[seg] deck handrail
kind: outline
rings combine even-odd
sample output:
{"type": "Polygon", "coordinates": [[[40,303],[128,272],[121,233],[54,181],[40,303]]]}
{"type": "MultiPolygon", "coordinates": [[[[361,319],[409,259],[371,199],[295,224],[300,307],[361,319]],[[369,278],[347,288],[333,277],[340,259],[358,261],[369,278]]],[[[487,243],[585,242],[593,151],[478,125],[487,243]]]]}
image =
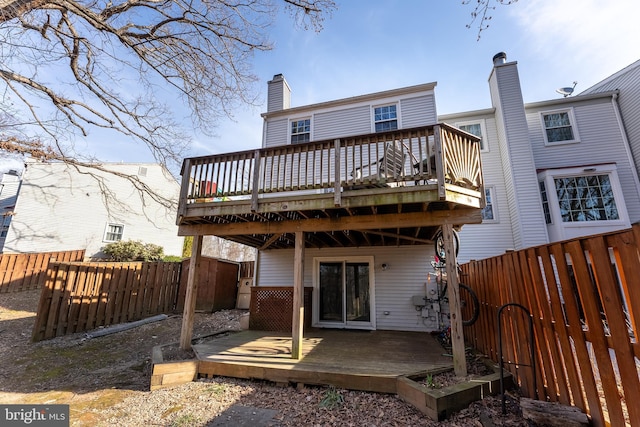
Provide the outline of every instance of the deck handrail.
{"type": "Polygon", "coordinates": [[[302,191],[306,192],[333,193],[338,206],[341,192],[373,187],[396,186],[414,186],[438,183],[441,198],[444,198],[445,184],[459,185],[472,190],[481,191],[482,185],[479,138],[445,123],[427,126],[297,144],[283,145],[236,152],[188,158],[184,160],[182,168],[182,184],[179,203],[179,215],[184,215],[188,204],[200,202],[229,202],[252,199],[252,210],[257,210],[260,198],[302,191]],[[401,142],[405,158],[401,172],[392,176],[382,173],[380,166],[384,161],[385,145],[401,142]],[[364,165],[371,165],[366,175],[352,173],[364,165]]]}

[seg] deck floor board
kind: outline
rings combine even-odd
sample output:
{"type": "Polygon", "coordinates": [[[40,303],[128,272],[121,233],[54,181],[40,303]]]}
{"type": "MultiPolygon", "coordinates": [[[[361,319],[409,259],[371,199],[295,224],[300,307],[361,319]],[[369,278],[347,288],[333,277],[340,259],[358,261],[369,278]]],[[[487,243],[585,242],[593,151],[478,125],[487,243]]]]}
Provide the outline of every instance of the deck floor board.
{"type": "Polygon", "coordinates": [[[280,382],[297,382],[313,384],[332,385],[359,390],[390,392],[395,392],[396,377],[453,367],[452,359],[429,333],[421,332],[380,331],[314,330],[305,332],[302,360],[291,359],[291,336],[283,333],[248,330],[231,334],[193,347],[200,362],[199,372],[204,376],[215,375],[244,378],[263,379],[280,382]]]}

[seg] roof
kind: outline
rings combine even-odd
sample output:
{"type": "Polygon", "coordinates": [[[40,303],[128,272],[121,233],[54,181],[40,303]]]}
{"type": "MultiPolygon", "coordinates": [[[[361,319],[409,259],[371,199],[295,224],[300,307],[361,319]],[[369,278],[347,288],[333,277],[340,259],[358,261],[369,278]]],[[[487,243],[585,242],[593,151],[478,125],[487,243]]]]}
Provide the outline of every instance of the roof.
{"type": "Polygon", "coordinates": [[[319,103],[268,112],[260,114],[264,118],[285,115],[290,115],[294,113],[306,111],[322,109],[374,100],[389,97],[393,97],[420,92],[434,91],[437,82],[422,84],[373,93],[328,101],[319,103]]]}
{"type": "Polygon", "coordinates": [[[640,60],[635,61],[635,62],[620,70],[608,77],[592,86],[579,94],[581,95],[586,94],[590,94],[598,92],[601,87],[606,86],[610,82],[614,80],[620,76],[640,66],[640,60]]]}

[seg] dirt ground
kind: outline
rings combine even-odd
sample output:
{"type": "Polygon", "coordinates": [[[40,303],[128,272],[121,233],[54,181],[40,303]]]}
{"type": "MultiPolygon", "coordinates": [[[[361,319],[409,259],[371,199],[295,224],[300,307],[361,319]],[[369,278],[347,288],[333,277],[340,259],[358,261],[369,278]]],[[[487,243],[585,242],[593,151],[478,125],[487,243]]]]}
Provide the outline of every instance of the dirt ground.
{"type": "MultiPolygon", "coordinates": [[[[391,395],[350,391],[325,387],[306,387],[300,390],[293,387],[280,387],[269,383],[222,378],[202,380],[153,392],[149,391],[151,350],[155,345],[177,342],[180,333],[181,317],[177,316],[122,332],[97,338],[86,339],[84,334],[75,334],[36,343],[30,341],[39,294],[36,290],[0,296],[0,403],[70,404],[71,426],[202,426],[239,425],[234,416],[243,411],[256,419],[249,425],[302,426],[532,426],[520,414],[517,399],[508,399],[507,415],[501,415],[499,397],[487,398],[454,415],[449,420],[438,423],[430,420],[410,405],[391,395]],[[268,421],[260,422],[259,415],[268,410],[268,421]]],[[[242,311],[230,310],[211,314],[197,313],[193,336],[206,335],[224,329],[239,329],[238,318],[242,311]]]]}

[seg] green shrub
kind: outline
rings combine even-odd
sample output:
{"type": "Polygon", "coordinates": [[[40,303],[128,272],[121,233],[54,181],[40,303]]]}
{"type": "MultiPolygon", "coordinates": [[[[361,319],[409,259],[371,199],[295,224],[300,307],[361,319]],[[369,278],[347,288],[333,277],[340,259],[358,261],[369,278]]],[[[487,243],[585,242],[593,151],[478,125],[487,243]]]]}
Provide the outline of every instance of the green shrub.
{"type": "Polygon", "coordinates": [[[135,241],[129,240],[127,241],[119,241],[108,244],[101,250],[113,261],[119,262],[138,261],[161,261],[164,257],[164,252],[161,246],[149,243],[144,245],[141,241],[135,241]]]}

